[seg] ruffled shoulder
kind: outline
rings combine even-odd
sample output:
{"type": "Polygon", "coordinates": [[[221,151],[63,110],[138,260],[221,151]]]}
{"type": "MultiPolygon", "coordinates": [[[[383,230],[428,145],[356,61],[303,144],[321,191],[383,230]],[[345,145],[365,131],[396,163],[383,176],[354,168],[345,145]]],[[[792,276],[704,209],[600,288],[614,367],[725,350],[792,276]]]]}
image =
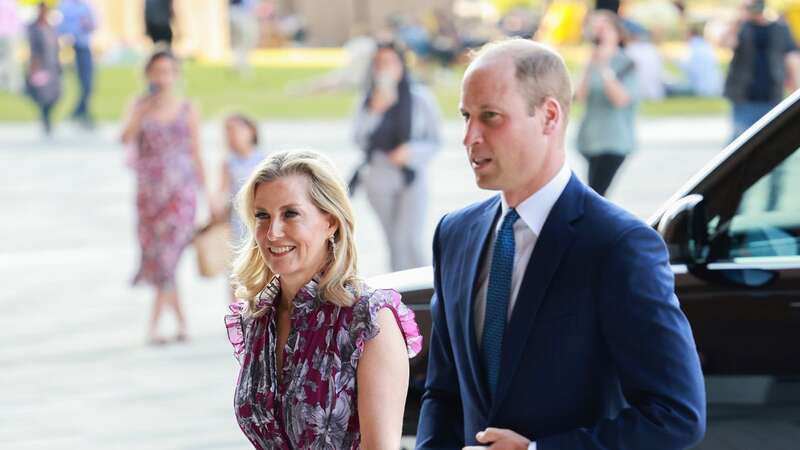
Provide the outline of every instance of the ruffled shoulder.
{"type": "Polygon", "coordinates": [[[379,311],[383,308],[389,308],[394,315],[406,343],[408,357],[413,359],[422,349],[422,337],[415,319],[414,312],[402,303],[400,294],[392,289],[378,289],[361,298],[354,306],[354,321],[352,331],[356,333],[355,342],[358,356],[362,352],[365,342],[377,336],[380,331],[377,318],[379,311]]]}
{"type": "Polygon", "coordinates": [[[226,315],[224,319],[227,331],[228,338],[234,349],[234,355],[241,365],[245,347],[244,330],[244,312],[247,308],[247,304],[240,301],[229,305],[230,314],[226,315]]]}

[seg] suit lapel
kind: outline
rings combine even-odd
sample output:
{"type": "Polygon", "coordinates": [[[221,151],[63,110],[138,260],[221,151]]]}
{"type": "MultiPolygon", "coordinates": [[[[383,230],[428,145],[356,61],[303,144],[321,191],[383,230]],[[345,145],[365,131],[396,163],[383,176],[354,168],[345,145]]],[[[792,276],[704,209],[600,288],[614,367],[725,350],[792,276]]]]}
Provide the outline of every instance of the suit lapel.
{"type": "Polygon", "coordinates": [[[504,334],[499,383],[495,400],[492,404],[490,419],[496,412],[508,392],[512,378],[517,368],[521,355],[524,351],[529,333],[534,324],[538,310],[544,299],[550,281],[558,269],[561,260],[573,242],[576,233],[571,223],[582,214],[584,187],[573,174],[564,191],[555,204],[545,222],[537,241],[525,272],[512,315],[504,334]]]}
{"type": "Polygon", "coordinates": [[[467,351],[469,358],[469,363],[472,373],[472,378],[476,383],[476,388],[480,395],[482,403],[487,406],[491,404],[483,374],[476,335],[474,310],[475,296],[477,289],[477,277],[481,269],[481,258],[489,237],[491,228],[500,209],[499,195],[488,202],[470,227],[467,237],[465,259],[466,281],[462,286],[467,290],[465,298],[469,300],[463,303],[466,310],[462,312],[465,328],[469,333],[467,340],[467,351]]]}

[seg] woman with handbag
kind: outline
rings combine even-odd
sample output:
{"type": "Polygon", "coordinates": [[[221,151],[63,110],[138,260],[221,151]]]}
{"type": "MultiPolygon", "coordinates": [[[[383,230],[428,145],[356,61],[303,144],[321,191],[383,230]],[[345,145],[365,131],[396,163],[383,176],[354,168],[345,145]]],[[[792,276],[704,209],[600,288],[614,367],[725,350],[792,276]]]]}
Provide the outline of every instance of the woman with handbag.
{"type": "Polygon", "coordinates": [[[158,333],[158,325],[164,309],[172,309],[178,321],[177,341],[187,340],[186,321],[181,307],[175,274],[181,255],[194,236],[195,226],[196,195],[198,190],[205,190],[204,170],[198,141],[199,115],[194,106],[175,92],[175,85],[179,74],[178,61],[169,51],[160,51],[152,55],[144,68],[148,84],[148,92],[136,100],[125,123],[121,138],[124,144],[133,144],[134,152],[132,163],[137,180],[138,237],[141,251],[141,261],[139,269],[133,280],[133,284],[146,283],[155,288],[156,294],[148,331],[149,343],[162,345],[168,341],[158,333]]]}
{"type": "Polygon", "coordinates": [[[38,7],[38,14],[36,20],[28,26],[28,36],[30,48],[30,61],[26,76],[26,90],[36,104],[39,110],[45,135],[50,135],[52,128],[52,110],[62,93],[62,73],[59,57],[58,33],[48,21],[48,7],[45,2],[41,2],[38,7]]]}
{"type": "Polygon", "coordinates": [[[623,52],[625,32],[620,18],[613,12],[602,10],[594,12],[590,17],[589,22],[593,46],[591,57],[575,95],[576,101],[585,102],[585,111],[581,121],[577,139],[577,150],[588,162],[588,185],[600,195],[605,194],[619,168],[629,154],[635,150],[635,117],[638,99],[638,83],[634,61],[623,52]]]}
{"type": "Polygon", "coordinates": [[[244,301],[230,306],[232,313],[225,318],[228,334],[241,367],[234,395],[235,413],[240,427],[256,449],[399,449],[403,414],[409,376],[408,358],[420,352],[422,343],[413,312],[402,303],[396,290],[372,289],[358,279],[352,205],[329,160],[310,150],[273,153],[256,170],[238,194],[239,213],[248,230],[233,269],[237,296],[244,301]]]}

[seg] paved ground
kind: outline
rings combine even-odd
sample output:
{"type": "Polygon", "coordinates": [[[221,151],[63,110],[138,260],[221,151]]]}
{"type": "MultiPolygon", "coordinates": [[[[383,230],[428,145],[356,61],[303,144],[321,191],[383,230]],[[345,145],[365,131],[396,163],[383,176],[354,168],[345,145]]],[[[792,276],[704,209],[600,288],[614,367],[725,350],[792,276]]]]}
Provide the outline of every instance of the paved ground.
{"type": "MultiPolygon", "coordinates": [[[[133,177],[124,164],[123,150],[116,142],[116,126],[103,126],[92,136],[64,126],[51,141],[42,140],[33,125],[0,125],[0,204],[4,208],[0,225],[0,357],[0,449],[40,449],[112,448],[123,449],[243,449],[249,447],[232,419],[231,396],[237,370],[222,324],[226,301],[225,281],[198,279],[190,250],[180,267],[179,280],[193,338],[189,343],[155,349],[144,345],[144,331],[151,298],[147,289],[130,289],[127,282],[135,269],[137,251],[134,242],[133,177]]],[[[641,121],[641,151],[627,162],[609,196],[644,218],[720,149],[730,130],[724,118],[702,118],[641,121]]],[[[460,124],[447,123],[445,148],[434,162],[432,203],[425,240],[429,239],[437,219],[442,213],[488,195],[475,188],[460,145],[460,124]]],[[[360,158],[350,143],[348,122],[317,122],[265,123],[262,130],[267,148],[313,147],[329,154],[346,175],[360,158]]],[[[362,273],[370,275],[386,271],[386,253],[376,221],[362,196],[355,203],[359,223],[358,236],[362,273]]],[[[210,123],[203,130],[204,150],[212,167],[220,160],[222,145],[219,123],[210,123]]],[[[584,172],[583,163],[570,152],[570,164],[579,174],[584,172]]]]}

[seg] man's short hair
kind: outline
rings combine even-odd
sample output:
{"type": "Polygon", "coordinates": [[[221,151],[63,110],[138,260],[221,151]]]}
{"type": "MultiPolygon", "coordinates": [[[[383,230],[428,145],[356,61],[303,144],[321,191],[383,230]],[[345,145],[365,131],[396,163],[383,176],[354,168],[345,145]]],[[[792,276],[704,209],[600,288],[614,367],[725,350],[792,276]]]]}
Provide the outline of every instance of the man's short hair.
{"type": "Polygon", "coordinates": [[[483,58],[492,58],[500,56],[506,56],[511,58],[515,67],[515,75],[521,92],[529,102],[529,113],[533,115],[535,108],[543,103],[546,97],[555,98],[561,106],[566,119],[569,114],[573,93],[572,83],[563,58],[553,49],[543,44],[526,39],[512,38],[489,43],[473,54],[473,61],[483,58]]]}

